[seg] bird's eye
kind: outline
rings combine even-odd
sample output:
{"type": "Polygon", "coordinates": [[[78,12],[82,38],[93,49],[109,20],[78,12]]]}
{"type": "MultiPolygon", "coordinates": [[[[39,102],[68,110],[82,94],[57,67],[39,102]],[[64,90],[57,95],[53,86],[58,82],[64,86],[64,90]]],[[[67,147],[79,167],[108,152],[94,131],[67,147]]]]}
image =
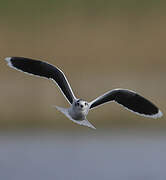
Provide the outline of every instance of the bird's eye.
{"type": "Polygon", "coordinates": [[[87,106],[88,105],[85,101],[85,106],[87,106]]]}
{"type": "Polygon", "coordinates": [[[76,101],[75,106],[79,106],[79,103],[77,102],[76,101]]]}

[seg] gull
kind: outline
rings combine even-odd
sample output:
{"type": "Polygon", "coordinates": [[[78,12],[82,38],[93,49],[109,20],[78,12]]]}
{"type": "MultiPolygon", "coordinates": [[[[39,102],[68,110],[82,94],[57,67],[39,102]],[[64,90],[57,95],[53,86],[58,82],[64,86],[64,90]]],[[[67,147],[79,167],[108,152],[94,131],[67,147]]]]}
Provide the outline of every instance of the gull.
{"type": "Polygon", "coordinates": [[[119,88],[111,90],[100,96],[90,102],[84,100],[79,98],[76,98],[68,81],[66,77],[62,71],[58,68],[44,61],[36,60],[28,58],[20,57],[7,57],[5,59],[10,67],[28,74],[46,78],[53,80],[59,87],[63,94],[66,98],[70,105],[69,109],[56,106],[56,108],[72,121],[78,124],[90,127],[91,128],[96,129],[87,119],[88,112],[93,109],[102,105],[113,101],[121,105],[130,111],[135,113],[139,115],[151,118],[158,118],[162,116],[162,112],[151,102],[142,96],[135,92],[127,89],[123,89],[119,88]]]}

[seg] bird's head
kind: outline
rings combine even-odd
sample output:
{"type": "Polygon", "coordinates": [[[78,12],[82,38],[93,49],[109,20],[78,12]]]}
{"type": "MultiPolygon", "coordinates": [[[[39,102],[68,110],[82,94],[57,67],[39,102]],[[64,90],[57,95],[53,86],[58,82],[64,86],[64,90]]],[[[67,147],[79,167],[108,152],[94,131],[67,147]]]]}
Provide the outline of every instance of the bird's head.
{"type": "Polygon", "coordinates": [[[89,109],[89,105],[88,102],[85,101],[81,99],[78,99],[78,100],[74,102],[74,105],[75,109],[80,110],[78,111],[83,111],[89,109]]]}

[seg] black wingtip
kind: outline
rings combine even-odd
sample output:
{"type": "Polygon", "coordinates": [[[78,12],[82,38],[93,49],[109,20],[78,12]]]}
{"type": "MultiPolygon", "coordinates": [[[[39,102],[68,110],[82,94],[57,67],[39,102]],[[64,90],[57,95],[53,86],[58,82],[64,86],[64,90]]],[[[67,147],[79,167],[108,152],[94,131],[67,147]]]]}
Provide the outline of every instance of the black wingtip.
{"type": "Polygon", "coordinates": [[[158,112],[158,113],[150,115],[145,115],[145,116],[156,119],[159,118],[160,118],[164,115],[163,114],[159,109],[158,112]]]}

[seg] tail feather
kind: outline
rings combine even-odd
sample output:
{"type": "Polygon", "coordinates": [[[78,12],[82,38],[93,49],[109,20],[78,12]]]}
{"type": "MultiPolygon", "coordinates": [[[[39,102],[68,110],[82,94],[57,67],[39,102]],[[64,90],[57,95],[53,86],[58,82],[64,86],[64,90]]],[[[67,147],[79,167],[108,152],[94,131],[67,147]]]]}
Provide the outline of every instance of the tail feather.
{"type": "Polygon", "coordinates": [[[58,110],[64,114],[65,114],[66,118],[67,117],[75,123],[77,123],[77,124],[89,127],[93,129],[97,129],[86,119],[82,120],[74,120],[70,115],[68,111],[68,108],[64,108],[57,106],[55,106],[57,109],[58,110]]]}

